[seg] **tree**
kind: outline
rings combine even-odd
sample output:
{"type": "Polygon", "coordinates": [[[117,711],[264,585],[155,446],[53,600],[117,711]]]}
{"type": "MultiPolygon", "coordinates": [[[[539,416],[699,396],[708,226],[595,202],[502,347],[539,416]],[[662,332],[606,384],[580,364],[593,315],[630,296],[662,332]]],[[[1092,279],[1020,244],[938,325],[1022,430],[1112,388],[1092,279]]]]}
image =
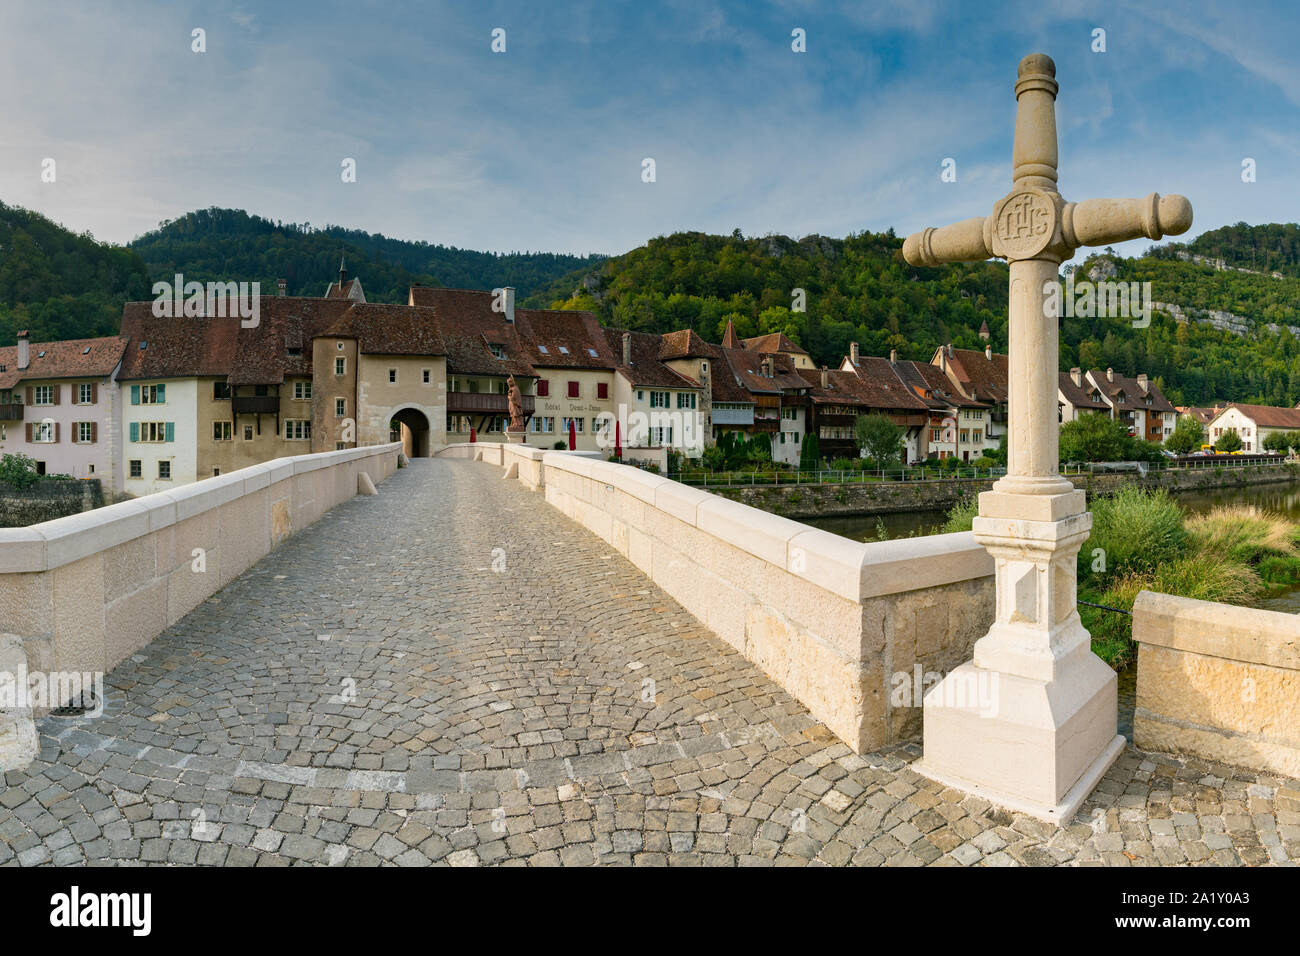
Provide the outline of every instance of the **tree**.
{"type": "Polygon", "coordinates": [[[859,415],[855,421],[855,434],[859,448],[865,452],[867,457],[875,460],[884,468],[902,456],[904,430],[882,414],[859,415]]]}
{"type": "Polygon", "coordinates": [[[1184,415],[1179,417],[1173,432],[1165,441],[1165,447],[1177,454],[1184,455],[1199,449],[1204,442],[1205,436],[1205,430],[1201,423],[1194,417],[1190,415],[1184,415]]]}
{"type": "Polygon", "coordinates": [[[1062,425],[1060,432],[1060,455],[1062,462],[1083,461],[1092,462],[1125,460],[1132,441],[1124,422],[1102,414],[1089,412],[1081,415],[1075,420],[1062,425]]]}
{"type": "Polygon", "coordinates": [[[810,432],[805,434],[801,445],[800,466],[800,471],[816,471],[820,469],[821,460],[819,450],[819,440],[815,433],[810,432]]]}
{"type": "Polygon", "coordinates": [[[1222,453],[1230,453],[1242,449],[1242,440],[1235,430],[1226,430],[1215,443],[1215,451],[1222,453]]]}
{"type": "Polygon", "coordinates": [[[1285,455],[1289,453],[1291,448],[1295,442],[1295,438],[1291,433],[1279,431],[1273,431],[1266,436],[1263,442],[1263,449],[1285,455]]]}

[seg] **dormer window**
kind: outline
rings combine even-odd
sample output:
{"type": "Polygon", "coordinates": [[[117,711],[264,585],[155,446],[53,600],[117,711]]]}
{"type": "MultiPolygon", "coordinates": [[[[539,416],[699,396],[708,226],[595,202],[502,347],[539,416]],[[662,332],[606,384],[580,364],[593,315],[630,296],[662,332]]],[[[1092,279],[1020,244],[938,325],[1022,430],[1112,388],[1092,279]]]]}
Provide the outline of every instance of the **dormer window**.
{"type": "Polygon", "coordinates": [[[493,356],[499,360],[505,360],[505,352],[503,347],[497,344],[490,344],[489,347],[493,356]]]}

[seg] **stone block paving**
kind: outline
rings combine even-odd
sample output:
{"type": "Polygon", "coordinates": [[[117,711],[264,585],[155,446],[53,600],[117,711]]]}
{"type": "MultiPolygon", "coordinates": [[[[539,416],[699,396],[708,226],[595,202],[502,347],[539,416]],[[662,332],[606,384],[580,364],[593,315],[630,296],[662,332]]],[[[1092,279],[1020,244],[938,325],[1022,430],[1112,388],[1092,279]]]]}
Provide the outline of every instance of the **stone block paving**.
{"type": "Polygon", "coordinates": [[[1300,854],[1300,782],[1128,749],[1069,827],[1052,827],[926,780],[908,769],[920,750],[916,743],[857,757],[761,671],[711,634],[607,545],[490,465],[425,459],[393,475],[373,498],[353,498],[292,539],[108,675],[103,716],[41,720],[41,758],[25,772],[6,774],[0,796],[0,865],[695,865],[1290,865],[1300,854]]]}

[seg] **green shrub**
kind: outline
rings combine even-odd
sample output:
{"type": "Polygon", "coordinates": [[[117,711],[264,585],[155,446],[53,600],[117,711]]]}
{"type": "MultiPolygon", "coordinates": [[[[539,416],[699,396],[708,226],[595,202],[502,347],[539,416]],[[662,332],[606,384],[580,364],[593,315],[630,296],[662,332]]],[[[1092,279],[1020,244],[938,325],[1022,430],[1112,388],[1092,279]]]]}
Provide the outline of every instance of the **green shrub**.
{"type": "Polygon", "coordinates": [[[849,471],[854,469],[856,463],[854,459],[846,457],[834,458],[830,463],[831,470],[840,471],[849,471]]]}
{"type": "Polygon", "coordinates": [[[1113,576],[1148,570],[1184,556],[1188,547],[1189,536],[1183,522],[1183,512],[1164,489],[1149,490],[1129,486],[1112,496],[1098,498],[1092,504],[1092,534],[1080,550],[1079,569],[1081,578],[1104,573],[1092,570],[1094,561],[1093,552],[1100,548],[1104,553],[1104,572],[1108,580],[1113,576]]]}
{"type": "Polygon", "coordinates": [[[1195,516],[1187,522],[1188,530],[1194,544],[1201,552],[1246,563],[1253,563],[1268,555],[1286,558],[1300,557],[1300,551],[1295,542],[1294,525],[1285,518],[1250,505],[1217,506],[1208,513],[1195,516]]]}
{"type": "Polygon", "coordinates": [[[40,477],[36,470],[36,463],[34,459],[20,453],[0,455],[0,480],[20,490],[28,487],[36,482],[40,477]]]}
{"type": "Polygon", "coordinates": [[[945,522],[937,533],[950,533],[972,530],[972,521],[978,514],[978,499],[974,496],[962,500],[952,507],[949,511],[945,522]]]}

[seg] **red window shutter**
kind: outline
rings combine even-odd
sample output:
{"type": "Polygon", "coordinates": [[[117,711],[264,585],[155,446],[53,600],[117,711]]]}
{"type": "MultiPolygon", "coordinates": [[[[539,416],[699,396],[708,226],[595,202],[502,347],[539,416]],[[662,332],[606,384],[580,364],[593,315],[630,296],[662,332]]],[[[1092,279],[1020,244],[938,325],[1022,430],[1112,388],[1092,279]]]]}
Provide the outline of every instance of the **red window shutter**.
{"type": "Polygon", "coordinates": [[[547,397],[549,394],[549,380],[539,379],[537,385],[537,395],[540,397],[547,397]]]}
{"type": "Polygon", "coordinates": [[[568,398],[573,399],[579,397],[579,383],[576,381],[568,381],[568,398]]]}
{"type": "Polygon", "coordinates": [[[608,383],[600,382],[602,383],[598,383],[598,399],[608,399],[608,383]]]}
{"type": "Polygon", "coordinates": [[[97,383],[91,383],[91,388],[90,399],[92,404],[97,403],[97,383]]]}
{"type": "Polygon", "coordinates": [[[92,421],[90,424],[90,443],[97,443],[97,422],[92,421]]]}
{"type": "Polygon", "coordinates": [[[54,424],[54,432],[53,439],[55,443],[58,443],[60,439],[60,423],[56,422],[54,424]]]}
{"type": "MultiPolygon", "coordinates": [[[[30,444],[34,441],[33,428],[33,422],[28,422],[25,427],[26,433],[26,442],[30,444]]],[[[29,387],[28,392],[32,391],[29,387]]]]}
{"type": "Polygon", "coordinates": [[[29,407],[34,404],[34,387],[29,385],[26,389],[26,403],[29,407]]]}
{"type": "Polygon", "coordinates": [[[61,387],[59,384],[55,384],[51,386],[52,404],[55,405],[59,405],[61,398],[61,387]]]}

